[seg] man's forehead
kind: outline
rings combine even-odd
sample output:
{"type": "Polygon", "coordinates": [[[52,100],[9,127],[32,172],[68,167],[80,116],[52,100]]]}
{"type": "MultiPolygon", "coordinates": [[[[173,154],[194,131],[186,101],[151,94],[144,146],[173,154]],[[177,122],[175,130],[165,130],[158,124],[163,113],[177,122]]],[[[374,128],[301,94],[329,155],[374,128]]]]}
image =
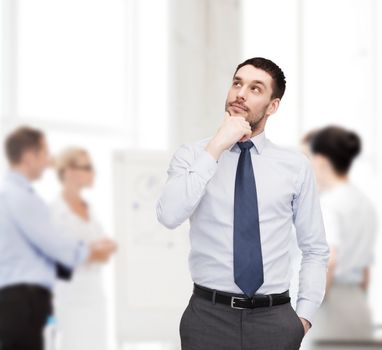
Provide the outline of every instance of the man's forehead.
{"type": "Polygon", "coordinates": [[[271,85],[272,81],[272,76],[271,78],[270,74],[263,70],[255,67],[251,65],[246,65],[242,67],[235,73],[234,79],[240,79],[246,81],[260,81],[264,83],[264,84],[271,85]]]}

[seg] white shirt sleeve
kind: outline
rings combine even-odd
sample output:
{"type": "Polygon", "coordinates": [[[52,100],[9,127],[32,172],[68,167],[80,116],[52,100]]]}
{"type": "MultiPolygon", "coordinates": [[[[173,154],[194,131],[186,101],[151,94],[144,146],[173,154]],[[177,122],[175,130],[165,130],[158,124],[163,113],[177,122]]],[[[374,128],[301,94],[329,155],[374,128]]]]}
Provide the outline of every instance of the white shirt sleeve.
{"type": "Polygon", "coordinates": [[[297,300],[297,311],[298,316],[306,319],[312,323],[313,317],[322,302],[325,292],[327,264],[329,256],[329,248],[326,241],[318,194],[316,188],[315,176],[307,159],[300,173],[298,184],[299,190],[293,201],[294,224],[295,224],[298,245],[302,252],[302,256],[301,267],[299,277],[299,288],[297,300]]]}

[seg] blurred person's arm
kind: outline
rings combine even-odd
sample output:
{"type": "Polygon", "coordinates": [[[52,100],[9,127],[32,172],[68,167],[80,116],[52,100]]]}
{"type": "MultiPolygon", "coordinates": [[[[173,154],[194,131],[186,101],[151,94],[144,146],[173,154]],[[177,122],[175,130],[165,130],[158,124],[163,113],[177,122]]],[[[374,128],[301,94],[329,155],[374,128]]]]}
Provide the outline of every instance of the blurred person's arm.
{"type": "Polygon", "coordinates": [[[104,239],[99,239],[90,243],[89,248],[90,252],[86,262],[91,263],[95,262],[99,263],[103,263],[107,262],[112,254],[116,252],[117,248],[117,247],[116,243],[112,240],[108,238],[102,238],[104,239]]]}
{"type": "Polygon", "coordinates": [[[85,261],[105,261],[115,249],[107,239],[101,240],[97,246],[89,245],[82,241],[74,238],[72,235],[66,235],[58,226],[53,223],[50,211],[46,204],[37,196],[30,192],[28,195],[20,195],[11,198],[9,202],[9,208],[15,223],[30,244],[53,261],[58,262],[67,267],[72,269],[85,261]]]}
{"type": "Polygon", "coordinates": [[[248,139],[252,132],[248,122],[243,117],[232,117],[226,112],[225,117],[221,126],[215,135],[209,142],[204,149],[197,148],[197,144],[189,145],[183,145],[175,154],[171,161],[168,172],[168,178],[161,196],[157,204],[157,216],[159,221],[165,226],[169,228],[175,228],[181,224],[190,217],[199,203],[205,193],[207,184],[214,175],[217,169],[217,162],[222,152],[240,140],[244,141],[248,139]]]}
{"type": "Polygon", "coordinates": [[[366,292],[368,290],[370,283],[370,269],[369,267],[365,267],[363,271],[363,279],[361,283],[361,288],[366,292]]]}
{"type": "Polygon", "coordinates": [[[323,300],[325,292],[327,266],[329,255],[329,248],[326,239],[318,195],[316,188],[316,183],[312,168],[306,159],[301,170],[298,182],[299,191],[293,200],[293,213],[298,245],[302,252],[302,256],[301,267],[299,275],[299,287],[296,311],[302,322],[306,332],[311,325],[315,314],[323,300]]]}
{"type": "MultiPolygon", "coordinates": [[[[93,221],[93,227],[96,233],[95,237],[92,241],[88,243],[89,251],[90,249],[88,258],[84,262],[85,264],[100,263],[104,263],[108,262],[109,258],[117,251],[117,245],[115,241],[107,237],[107,235],[103,231],[101,224],[97,221],[93,219],[93,212],[90,216],[93,221]]],[[[54,223],[55,227],[59,229],[61,233],[64,233],[65,235],[70,237],[74,240],[78,240],[79,235],[78,231],[79,227],[73,220],[68,220],[68,216],[66,211],[59,210],[55,207],[51,205],[50,210],[52,221],[54,223]]],[[[71,215],[77,215],[72,213],[71,213],[71,215]]]]}
{"type": "Polygon", "coordinates": [[[327,240],[330,247],[330,252],[328,266],[327,274],[326,293],[329,293],[332,286],[334,282],[335,271],[337,268],[337,258],[338,250],[340,247],[341,242],[340,235],[341,227],[339,218],[340,216],[336,211],[337,209],[335,205],[330,201],[325,200],[325,197],[321,203],[323,217],[326,235],[327,240]]]}
{"type": "Polygon", "coordinates": [[[326,293],[328,294],[333,284],[334,276],[336,265],[336,248],[333,246],[331,246],[330,249],[330,253],[328,265],[327,276],[326,289],[326,293]]]}
{"type": "Polygon", "coordinates": [[[376,210],[373,205],[368,211],[370,216],[367,220],[369,227],[366,228],[367,233],[368,231],[369,236],[367,240],[367,247],[365,251],[363,264],[365,266],[363,270],[363,277],[360,286],[367,293],[370,283],[370,268],[374,262],[375,249],[375,245],[377,236],[378,226],[377,214],[376,210]]]}

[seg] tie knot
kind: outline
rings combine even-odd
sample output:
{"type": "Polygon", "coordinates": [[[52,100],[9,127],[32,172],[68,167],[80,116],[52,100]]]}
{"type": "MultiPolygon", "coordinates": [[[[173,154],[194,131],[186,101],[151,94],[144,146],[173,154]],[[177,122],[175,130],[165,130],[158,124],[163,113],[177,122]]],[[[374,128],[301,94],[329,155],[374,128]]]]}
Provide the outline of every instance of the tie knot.
{"type": "Polygon", "coordinates": [[[248,150],[255,145],[253,143],[252,141],[246,141],[244,142],[238,142],[237,144],[241,150],[241,151],[246,150],[248,150]]]}

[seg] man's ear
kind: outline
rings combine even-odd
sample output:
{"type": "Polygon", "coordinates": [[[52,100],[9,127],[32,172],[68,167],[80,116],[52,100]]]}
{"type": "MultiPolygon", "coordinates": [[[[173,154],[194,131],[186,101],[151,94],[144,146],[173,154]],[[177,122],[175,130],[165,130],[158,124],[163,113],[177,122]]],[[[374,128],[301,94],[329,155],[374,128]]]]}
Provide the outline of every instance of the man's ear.
{"type": "Polygon", "coordinates": [[[274,98],[270,103],[267,109],[267,115],[270,115],[275,113],[278,109],[280,103],[280,99],[278,98],[274,98]]]}
{"type": "Polygon", "coordinates": [[[32,163],[34,163],[34,155],[32,150],[26,150],[21,156],[20,163],[26,164],[28,165],[32,163]]]}

